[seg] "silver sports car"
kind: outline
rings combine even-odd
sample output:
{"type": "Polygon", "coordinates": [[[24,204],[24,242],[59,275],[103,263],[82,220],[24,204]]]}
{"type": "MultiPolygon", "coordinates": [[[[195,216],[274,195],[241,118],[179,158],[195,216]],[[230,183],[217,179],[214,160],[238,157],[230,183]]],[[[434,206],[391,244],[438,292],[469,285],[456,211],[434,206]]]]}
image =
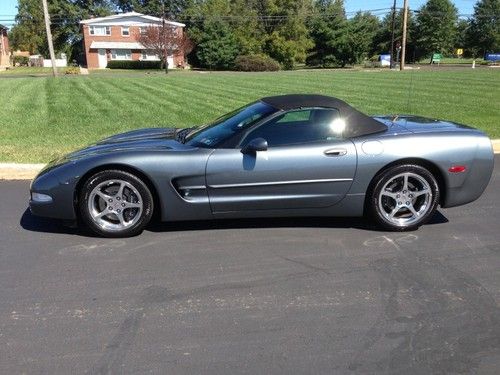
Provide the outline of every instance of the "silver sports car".
{"type": "Polygon", "coordinates": [[[366,116],[339,99],[317,95],[287,95],[263,98],[223,116],[208,125],[184,129],[164,128],[142,129],[113,136],[49,163],[32,182],[30,208],[33,214],[83,223],[99,235],[110,237],[132,236],[140,233],[155,214],[164,221],[228,218],[310,216],[370,216],[383,229],[399,231],[416,229],[432,217],[438,205],[444,208],[462,205],[477,199],[485,189],[492,174],[494,158],[490,140],[483,132],[464,125],[414,116],[366,116]]]}

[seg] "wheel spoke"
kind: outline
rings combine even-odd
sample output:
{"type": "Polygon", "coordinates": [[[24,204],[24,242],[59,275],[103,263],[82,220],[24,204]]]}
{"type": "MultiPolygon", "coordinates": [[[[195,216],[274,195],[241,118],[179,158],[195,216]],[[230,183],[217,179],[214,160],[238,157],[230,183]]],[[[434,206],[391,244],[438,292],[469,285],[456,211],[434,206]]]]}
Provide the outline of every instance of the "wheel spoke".
{"type": "Polygon", "coordinates": [[[140,203],[125,202],[123,202],[125,203],[125,207],[123,208],[141,208],[142,206],[142,204],[140,203]]]}
{"type": "Polygon", "coordinates": [[[408,181],[409,177],[408,174],[404,174],[403,179],[403,191],[408,191],[408,181]]]}
{"type": "Polygon", "coordinates": [[[111,196],[106,194],[99,190],[96,191],[96,195],[97,195],[105,201],[106,205],[107,205],[109,199],[113,199],[112,198],[111,196]]]}
{"type": "Polygon", "coordinates": [[[94,216],[95,219],[97,219],[102,217],[110,213],[105,210],[104,210],[100,212],[95,215],[94,216]]]}
{"type": "Polygon", "coordinates": [[[116,194],[117,197],[122,197],[123,195],[123,191],[126,185],[124,181],[120,182],[120,186],[117,193],[116,194]]]}
{"type": "Polygon", "coordinates": [[[123,216],[123,212],[119,212],[121,213],[115,213],[115,214],[120,222],[121,225],[125,227],[127,224],[123,216]]]}
{"type": "Polygon", "coordinates": [[[400,206],[396,206],[391,212],[390,214],[389,212],[389,216],[392,220],[398,211],[399,212],[401,208],[400,206]]]}
{"type": "Polygon", "coordinates": [[[382,192],[381,193],[382,196],[386,196],[391,198],[395,200],[396,200],[397,193],[394,193],[386,190],[382,192]]]}
{"type": "Polygon", "coordinates": [[[410,205],[407,207],[415,217],[419,217],[420,215],[421,214],[417,212],[413,206],[414,205],[410,205]]]}
{"type": "Polygon", "coordinates": [[[427,189],[426,189],[412,193],[415,198],[419,197],[419,196],[428,194],[431,192],[427,189]]]}

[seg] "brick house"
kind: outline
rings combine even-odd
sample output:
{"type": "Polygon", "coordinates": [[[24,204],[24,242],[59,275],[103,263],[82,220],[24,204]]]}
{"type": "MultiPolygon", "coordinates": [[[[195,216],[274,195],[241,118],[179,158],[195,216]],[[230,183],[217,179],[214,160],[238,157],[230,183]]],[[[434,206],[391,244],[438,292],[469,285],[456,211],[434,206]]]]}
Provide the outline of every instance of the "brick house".
{"type": "Polygon", "coordinates": [[[10,59],[9,42],[7,33],[8,29],[4,26],[0,24],[0,67],[10,66],[10,59]]]}
{"type": "MultiPolygon", "coordinates": [[[[87,68],[106,68],[108,61],[113,60],[159,60],[158,56],[144,48],[139,41],[141,32],[145,32],[146,28],[150,26],[161,26],[163,19],[134,12],[129,12],[110,16],[85,20],[80,21],[84,38],[84,45],[87,68]]],[[[173,68],[184,65],[184,54],[182,51],[177,54],[168,57],[168,61],[169,67],[173,68]]],[[[182,33],[185,25],[181,23],[170,21],[165,21],[166,24],[174,28],[176,32],[182,33]]]]}

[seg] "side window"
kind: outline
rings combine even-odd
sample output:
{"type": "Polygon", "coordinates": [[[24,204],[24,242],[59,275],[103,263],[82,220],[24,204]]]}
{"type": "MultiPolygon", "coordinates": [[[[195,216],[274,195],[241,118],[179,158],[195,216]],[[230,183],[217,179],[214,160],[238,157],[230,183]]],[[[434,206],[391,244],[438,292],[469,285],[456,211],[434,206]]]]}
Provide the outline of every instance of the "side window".
{"type": "Polygon", "coordinates": [[[242,147],[255,138],[265,138],[270,147],[316,142],[326,142],[338,139],[342,139],[342,135],[345,125],[337,109],[329,108],[312,108],[297,110],[287,112],[267,122],[248,133],[242,142],[242,147]]]}

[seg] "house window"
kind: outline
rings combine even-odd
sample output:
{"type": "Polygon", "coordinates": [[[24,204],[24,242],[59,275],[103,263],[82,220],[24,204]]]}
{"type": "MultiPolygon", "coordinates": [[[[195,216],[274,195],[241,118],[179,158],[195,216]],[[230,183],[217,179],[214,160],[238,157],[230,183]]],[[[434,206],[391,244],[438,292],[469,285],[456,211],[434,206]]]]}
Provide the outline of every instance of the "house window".
{"type": "Polygon", "coordinates": [[[156,61],[160,60],[159,58],[154,52],[150,51],[143,50],[141,53],[141,60],[151,60],[156,61]]]}
{"type": "Polygon", "coordinates": [[[107,36],[111,35],[111,27],[109,26],[90,26],[89,29],[89,33],[90,35],[103,36],[107,36]]]}
{"type": "Polygon", "coordinates": [[[131,60],[131,50],[129,49],[114,49],[112,50],[111,51],[111,59],[114,60],[131,60]]]}
{"type": "Polygon", "coordinates": [[[139,28],[140,34],[143,35],[147,33],[147,27],[143,26],[142,26],[140,27],[139,28]]]}
{"type": "Polygon", "coordinates": [[[130,36],[130,32],[129,27],[122,27],[121,30],[122,36],[130,36]]]}

